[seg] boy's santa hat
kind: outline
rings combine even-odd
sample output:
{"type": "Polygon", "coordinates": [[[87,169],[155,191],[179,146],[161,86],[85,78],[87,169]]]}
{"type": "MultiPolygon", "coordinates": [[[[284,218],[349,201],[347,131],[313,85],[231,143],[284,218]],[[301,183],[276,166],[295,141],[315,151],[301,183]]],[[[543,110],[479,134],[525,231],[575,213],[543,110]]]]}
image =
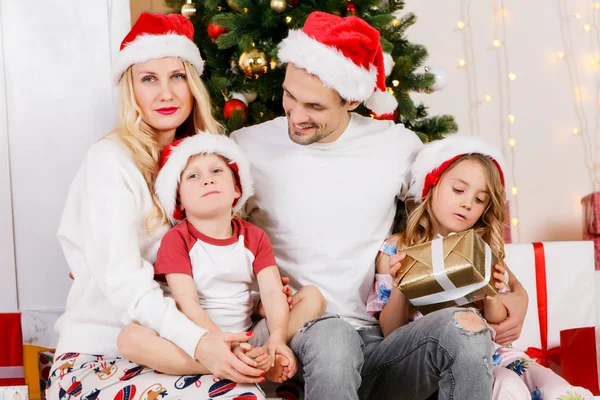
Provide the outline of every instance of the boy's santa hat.
{"type": "Polygon", "coordinates": [[[132,65],[154,59],[166,57],[176,57],[194,64],[199,76],[203,71],[204,62],[196,45],[193,40],[194,34],[194,26],[185,16],[178,14],[161,15],[144,12],[140,16],[130,31],[122,41],[119,53],[114,57],[111,72],[113,82],[118,83],[123,73],[132,65]]]}
{"type": "Polygon", "coordinates": [[[241,192],[241,196],[233,202],[233,212],[241,210],[245,203],[254,193],[249,162],[238,145],[231,139],[224,135],[198,131],[196,135],[176,141],[165,147],[161,153],[160,170],[155,183],[155,192],[172,224],[176,224],[184,218],[183,212],[177,203],[178,191],[181,175],[191,157],[200,154],[215,154],[221,156],[227,160],[229,166],[234,173],[236,182],[241,192]]]}
{"type": "Polygon", "coordinates": [[[365,106],[379,116],[392,115],[398,106],[396,99],[386,88],[384,57],[380,42],[380,32],[356,16],[343,17],[317,11],[309,15],[302,30],[290,30],[288,37],[279,44],[278,56],[281,62],[293,64],[318,77],[325,86],[336,90],[345,101],[364,101],[365,106]]]}
{"type": "Polygon", "coordinates": [[[426,144],[418,154],[411,168],[411,181],[408,192],[407,197],[412,199],[418,203],[422,202],[433,187],[438,183],[441,176],[454,162],[462,156],[470,154],[480,154],[491,158],[498,169],[502,185],[505,185],[504,174],[506,164],[503,154],[501,150],[478,137],[470,136],[451,136],[441,140],[437,140],[426,144]]]}

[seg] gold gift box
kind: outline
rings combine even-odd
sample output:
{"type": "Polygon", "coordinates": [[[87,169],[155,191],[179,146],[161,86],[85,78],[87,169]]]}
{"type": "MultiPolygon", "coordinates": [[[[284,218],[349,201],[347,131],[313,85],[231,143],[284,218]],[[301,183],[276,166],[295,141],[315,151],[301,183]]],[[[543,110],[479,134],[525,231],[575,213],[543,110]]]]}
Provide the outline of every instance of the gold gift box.
{"type": "Polygon", "coordinates": [[[497,262],[497,258],[488,246],[473,229],[429,242],[410,247],[403,250],[407,256],[402,262],[402,267],[398,272],[395,278],[398,287],[415,307],[424,314],[449,307],[471,305],[475,302],[497,294],[497,290],[493,287],[493,268],[497,262]]]}

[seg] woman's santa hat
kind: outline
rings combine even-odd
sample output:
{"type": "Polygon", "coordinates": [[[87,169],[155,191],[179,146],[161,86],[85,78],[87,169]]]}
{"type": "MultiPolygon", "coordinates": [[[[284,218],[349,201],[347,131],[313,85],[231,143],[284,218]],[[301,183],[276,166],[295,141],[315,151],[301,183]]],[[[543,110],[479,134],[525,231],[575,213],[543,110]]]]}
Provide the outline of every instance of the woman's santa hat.
{"type": "Polygon", "coordinates": [[[345,101],[364,101],[365,106],[379,116],[394,114],[398,104],[394,96],[387,91],[385,80],[385,66],[379,31],[356,16],[343,17],[317,11],[309,15],[302,30],[290,30],[288,37],[279,44],[278,56],[281,62],[293,64],[316,76],[328,87],[336,90],[345,101]]]}
{"type": "Polygon", "coordinates": [[[224,157],[234,173],[236,182],[241,192],[241,196],[233,202],[233,212],[241,210],[245,203],[254,193],[249,162],[238,145],[231,139],[224,135],[198,131],[196,135],[176,141],[164,148],[161,154],[160,170],[155,183],[155,192],[172,224],[176,224],[184,218],[183,212],[177,203],[178,191],[181,175],[187,164],[190,157],[201,154],[215,154],[224,157]]]}
{"type": "Polygon", "coordinates": [[[502,151],[478,137],[470,136],[451,136],[441,140],[437,140],[426,144],[418,154],[411,168],[411,183],[408,191],[407,198],[410,198],[419,203],[423,201],[429,192],[439,181],[442,175],[456,160],[465,155],[472,154],[480,154],[491,158],[498,169],[502,185],[504,185],[505,160],[502,151]]]}
{"type": "Polygon", "coordinates": [[[154,59],[166,57],[176,57],[189,62],[195,67],[199,75],[203,73],[204,62],[196,45],[193,40],[194,34],[194,26],[185,16],[178,14],[161,15],[144,12],[140,16],[121,44],[119,53],[114,57],[112,66],[111,75],[114,82],[118,83],[122,75],[131,65],[154,59]]]}

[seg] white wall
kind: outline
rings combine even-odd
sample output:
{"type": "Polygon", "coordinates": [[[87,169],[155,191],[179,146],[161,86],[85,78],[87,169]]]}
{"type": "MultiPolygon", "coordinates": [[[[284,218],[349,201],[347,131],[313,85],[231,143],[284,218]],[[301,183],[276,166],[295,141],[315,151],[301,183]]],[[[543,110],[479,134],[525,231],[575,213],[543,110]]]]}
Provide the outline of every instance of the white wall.
{"type": "MultiPolygon", "coordinates": [[[[595,15],[600,22],[600,10],[594,10],[590,0],[559,0],[505,1],[506,17],[500,15],[501,0],[481,1],[458,0],[450,1],[421,0],[406,2],[406,11],[413,11],[418,17],[417,23],[406,32],[409,40],[426,46],[430,54],[428,65],[443,67],[449,74],[449,84],[445,89],[430,95],[420,96],[434,114],[444,113],[454,115],[460,127],[460,135],[479,135],[505,148],[509,163],[515,166],[507,173],[509,193],[514,181],[517,186],[519,225],[512,230],[514,240],[518,234],[521,242],[548,240],[579,240],[582,236],[580,199],[594,189],[586,166],[583,136],[572,136],[573,127],[583,128],[575,112],[574,87],[570,84],[569,63],[576,67],[582,90],[582,106],[589,130],[582,132],[600,145],[600,134],[596,125],[599,103],[599,66],[592,67],[592,59],[600,56],[597,40],[600,34],[593,24],[595,15]],[[501,38],[503,17],[506,25],[506,49],[510,70],[518,77],[507,85],[503,46],[495,48],[492,41],[501,38]],[[512,113],[516,119],[510,130],[517,143],[512,154],[507,144],[506,127],[508,123],[507,95],[510,95],[512,113]],[[561,22],[570,28],[574,51],[568,53],[567,35],[562,35],[561,22]],[[566,19],[561,18],[562,7],[567,7],[569,14],[580,13],[579,20],[574,15],[566,19]],[[484,100],[486,94],[491,96],[491,102],[471,107],[473,103],[484,100]],[[456,29],[459,21],[467,22],[467,27],[462,30],[456,29]],[[468,61],[465,69],[458,66],[459,58],[468,61]],[[563,60],[556,58],[559,51],[567,53],[563,60]],[[584,32],[585,23],[593,27],[590,32],[584,32]]],[[[509,194],[513,217],[516,211],[514,195],[509,194]]],[[[596,163],[600,162],[600,149],[596,149],[596,163]]]]}
{"type": "Polygon", "coordinates": [[[108,131],[114,123],[115,110],[109,72],[111,55],[129,27],[129,3],[125,0],[83,1],[76,0],[28,1],[0,0],[1,47],[0,80],[0,240],[2,244],[0,259],[1,288],[0,310],[16,309],[16,300],[10,290],[4,291],[4,284],[17,289],[19,309],[23,311],[40,310],[61,310],[64,306],[70,283],[67,266],[56,239],[56,232],[69,186],[89,146],[108,131]],[[16,266],[16,284],[11,258],[15,254],[16,266]]]}

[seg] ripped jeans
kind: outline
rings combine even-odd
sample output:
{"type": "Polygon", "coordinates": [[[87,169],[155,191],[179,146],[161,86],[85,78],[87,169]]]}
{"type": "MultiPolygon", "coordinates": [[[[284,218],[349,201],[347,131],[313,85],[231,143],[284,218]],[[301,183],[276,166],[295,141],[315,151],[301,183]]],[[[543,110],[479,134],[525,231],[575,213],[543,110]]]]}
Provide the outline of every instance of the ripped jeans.
{"type": "Polygon", "coordinates": [[[464,330],[455,320],[455,313],[469,311],[459,308],[449,308],[432,313],[396,330],[384,340],[379,326],[356,331],[350,325],[339,318],[328,318],[322,319],[298,332],[289,344],[299,359],[299,371],[305,379],[305,400],[370,399],[425,399],[436,391],[440,400],[453,399],[483,400],[491,398],[493,377],[491,372],[494,347],[487,328],[471,331],[464,330]]]}

